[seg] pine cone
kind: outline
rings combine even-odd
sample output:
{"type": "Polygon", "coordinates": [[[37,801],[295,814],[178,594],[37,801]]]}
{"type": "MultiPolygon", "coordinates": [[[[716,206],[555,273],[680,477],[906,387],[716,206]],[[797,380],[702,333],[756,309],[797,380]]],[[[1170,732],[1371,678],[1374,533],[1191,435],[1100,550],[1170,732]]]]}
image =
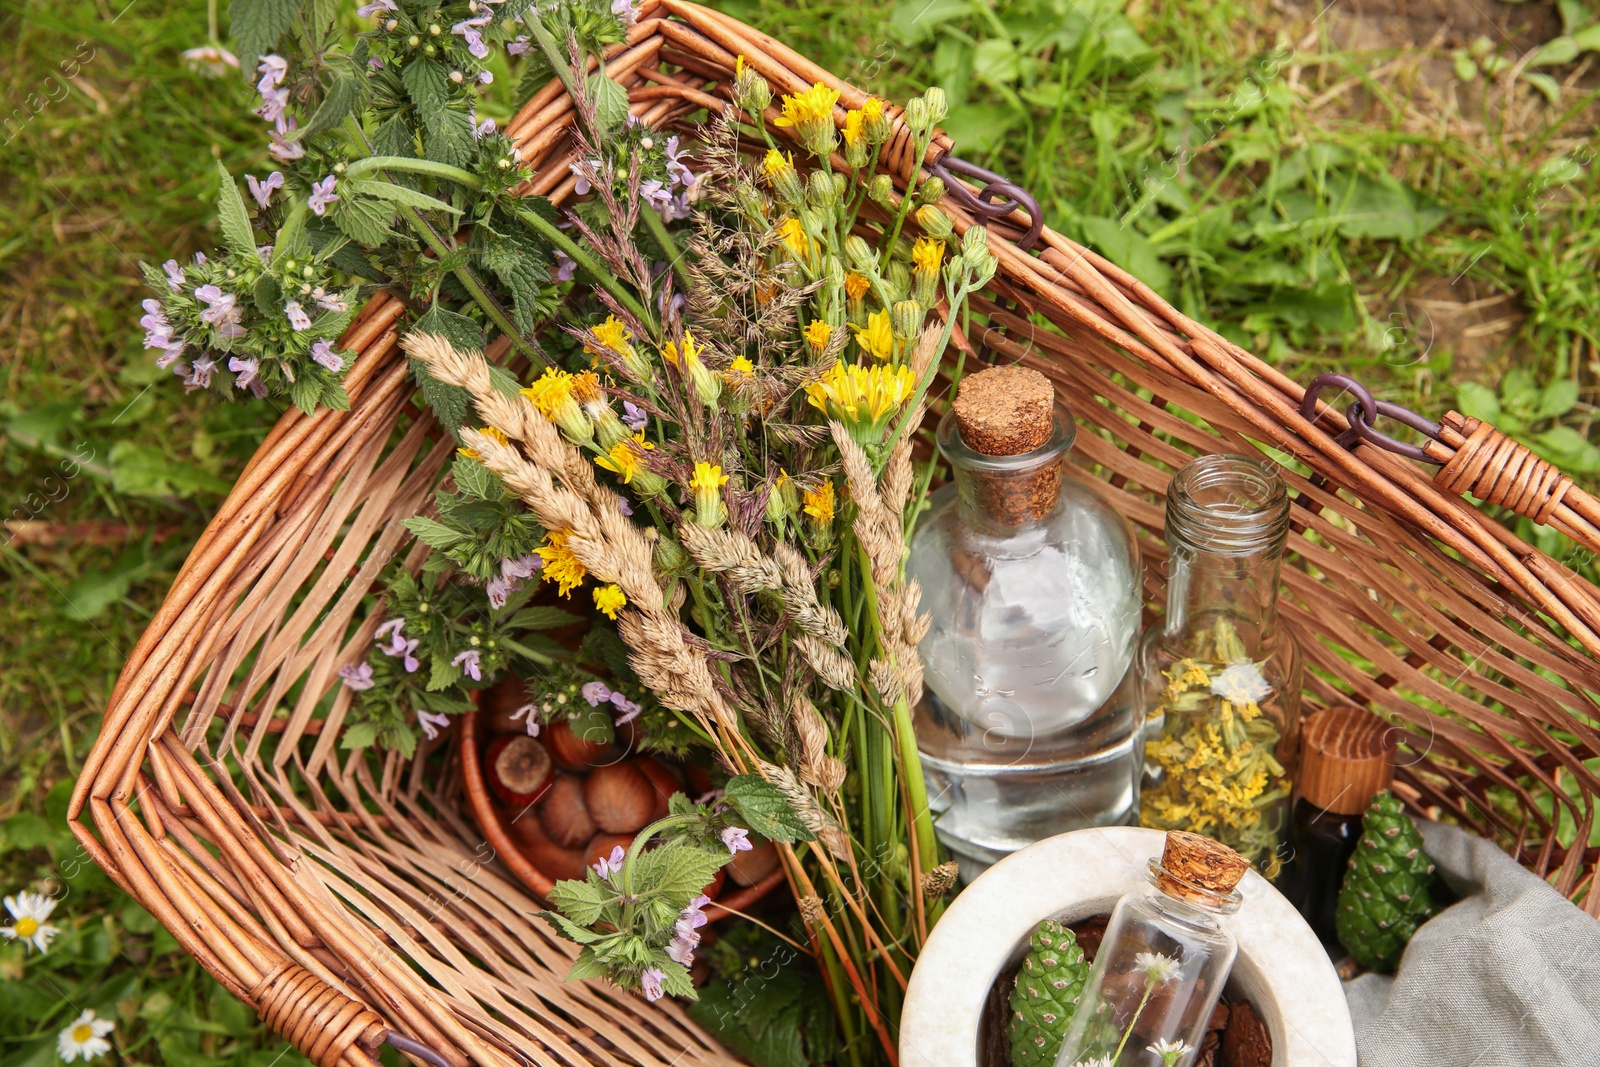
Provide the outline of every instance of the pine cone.
{"type": "Polygon", "coordinates": [[[1338,900],[1336,927],[1339,940],[1359,964],[1378,972],[1394,971],[1404,947],[1419,925],[1435,913],[1429,889],[1435,881],[1434,865],[1424,853],[1420,834],[1395,797],[1385,793],[1375,796],[1363,821],[1363,832],[1349,866],[1338,900]]]}
{"type": "Polygon", "coordinates": [[[1011,1060],[1013,1067],[1052,1067],[1084,987],[1090,967],[1071,930],[1053,920],[1045,920],[1035,931],[1030,940],[1030,950],[1023,963],[1010,998],[1012,1013],[1009,1030],[1011,1060]]]}

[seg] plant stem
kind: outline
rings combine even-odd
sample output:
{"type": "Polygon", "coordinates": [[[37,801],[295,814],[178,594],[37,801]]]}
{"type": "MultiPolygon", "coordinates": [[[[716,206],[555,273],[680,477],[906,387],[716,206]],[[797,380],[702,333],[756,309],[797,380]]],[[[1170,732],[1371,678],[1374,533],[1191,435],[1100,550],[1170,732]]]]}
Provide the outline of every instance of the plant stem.
{"type": "Polygon", "coordinates": [[[674,273],[686,290],[694,286],[684,261],[684,254],[671,235],[657,212],[650,205],[646,204],[640,209],[647,228],[662,248],[674,273]]]}
{"type": "Polygon", "coordinates": [[[579,93],[573,78],[570,59],[561,55],[558,44],[539,18],[535,17],[524,21],[533,37],[576,106],[579,98],[579,93]]]}
{"type": "Polygon", "coordinates": [[[1135,1012],[1129,1022],[1128,1027],[1111,1058],[1113,1063],[1118,1060],[1131,1035],[1144,1008],[1148,1002],[1155,986],[1147,980],[1143,996],[1135,1012]]]}
{"type": "Polygon", "coordinates": [[[597,282],[644,325],[650,325],[654,320],[612,274],[599,265],[595,260],[552,222],[530,209],[518,208],[514,212],[517,219],[535,230],[561,250],[595,278],[597,282]]]}

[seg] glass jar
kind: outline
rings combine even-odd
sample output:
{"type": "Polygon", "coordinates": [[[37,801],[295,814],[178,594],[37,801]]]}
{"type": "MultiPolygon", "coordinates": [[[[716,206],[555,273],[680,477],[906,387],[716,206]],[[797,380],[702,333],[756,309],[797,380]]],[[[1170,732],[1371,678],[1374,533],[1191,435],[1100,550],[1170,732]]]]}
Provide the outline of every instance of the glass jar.
{"type": "Polygon", "coordinates": [[[1241,898],[1233,886],[1248,867],[1243,859],[1233,854],[1231,871],[1219,881],[1202,872],[1185,871],[1182,859],[1175,858],[1173,834],[1161,859],[1150,860],[1150,886],[1120,898],[1112,913],[1054,1067],[1189,1067],[1195,1058],[1238,951],[1236,941],[1220,919],[1238,910],[1241,898]]]}
{"type": "Polygon", "coordinates": [[[1141,824],[1164,830],[1181,829],[1212,836],[1243,855],[1270,879],[1278,874],[1299,738],[1301,662],[1297,643],[1278,621],[1279,574],[1289,527],[1288,494],[1274,465],[1242,456],[1212,455],[1190,462],[1173,477],[1167,495],[1166,534],[1169,549],[1167,610],[1164,620],[1145,635],[1139,653],[1140,692],[1146,720],[1146,777],[1141,804],[1141,824]]]}
{"type": "Polygon", "coordinates": [[[966,881],[1012,851],[1054,834],[1089,826],[1127,824],[1137,813],[1141,718],[1131,668],[1141,613],[1139,552],[1130,526],[1087,482],[1063,475],[1076,430],[1071,416],[1048,392],[1040,445],[1018,454],[994,455],[969,447],[955,409],[941,421],[936,438],[954,479],[936,494],[912,541],[906,570],[922,587],[921,607],[931,615],[932,625],[920,645],[926,693],[915,711],[915,729],[939,836],[960,862],[966,881]]]}

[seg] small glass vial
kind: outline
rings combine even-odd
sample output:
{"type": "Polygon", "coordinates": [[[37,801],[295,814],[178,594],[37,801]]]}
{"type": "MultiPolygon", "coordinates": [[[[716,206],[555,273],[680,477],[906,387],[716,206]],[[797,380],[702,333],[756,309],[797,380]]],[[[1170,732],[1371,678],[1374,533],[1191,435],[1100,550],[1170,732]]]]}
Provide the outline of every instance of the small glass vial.
{"type": "Polygon", "coordinates": [[[1392,781],[1394,746],[1391,727],[1368,710],[1339,705],[1319,712],[1306,720],[1302,733],[1299,776],[1289,822],[1287,858],[1277,888],[1297,908],[1326,947],[1339,945],[1335,925],[1338,896],[1346,870],[1361,834],[1364,813],[1372,796],[1387,789],[1392,781]]]}
{"type": "Polygon", "coordinates": [[[1113,911],[1054,1067],[1188,1067],[1193,1063],[1237,953],[1237,944],[1220,919],[1237,911],[1241,898],[1235,887],[1251,865],[1229,848],[1199,835],[1169,831],[1161,859],[1150,861],[1151,887],[1122,897],[1113,911]]]}
{"type": "Polygon", "coordinates": [[[1242,456],[1212,455],[1195,460],[1176,472],[1168,489],[1165,529],[1169,548],[1167,610],[1164,620],[1147,632],[1141,644],[1138,669],[1146,724],[1145,779],[1140,822],[1149,827],[1210,835],[1241,854],[1269,878],[1277,877],[1298,746],[1301,661],[1297,643],[1279,623],[1277,608],[1280,569],[1289,527],[1289,504],[1284,484],[1272,464],[1242,456]]]}
{"type": "Polygon", "coordinates": [[[920,645],[926,690],[913,719],[938,833],[969,879],[1005,855],[1044,837],[1089,826],[1125,824],[1136,817],[1142,768],[1140,714],[1131,668],[1141,616],[1139,552],[1131,527],[1087,481],[1064,475],[1076,427],[1047,378],[1035,370],[1015,366],[985,370],[962,380],[958,398],[937,429],[939,448],[952,469],[953,483],[937,492],[912,541],[906,570],[921,586],[921,605],[933,621],[920,645]]]}

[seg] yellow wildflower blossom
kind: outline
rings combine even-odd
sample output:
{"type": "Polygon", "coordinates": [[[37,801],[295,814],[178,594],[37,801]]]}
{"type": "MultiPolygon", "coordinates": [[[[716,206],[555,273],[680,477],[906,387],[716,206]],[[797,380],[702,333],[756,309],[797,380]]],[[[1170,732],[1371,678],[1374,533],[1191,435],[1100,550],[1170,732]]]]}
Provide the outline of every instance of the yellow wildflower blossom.
{"type": "Polygon", "coordinates": [[[690,484],[691,490],[697,493],[704,492],[716,492],[729,481],[729,476],[723,474],[720,465],[699,461],[695,465],[690,484]]]}
{"type": "Polygon", "coordinates": [[[591,328],[597,341],[610,350],[619,354],[626,354],[629,347],[628,343],[632,337],[631,331],[611,314],[604,322],[591,328]]]}
{"type": "Polygon", "coordinates": [[[762,166],[762,173],[770,182],[783,173],[794,169],[792,153],[784,154],[774,148],[769,150],[764,159],[762,166]]]}
{"type": "Polygon", "coordinates": [[[609,450],[607,456],[594,459],[596,466],[617,473],[624,484],[631,484],[635,475],[640,471],[643,452],[654,449],[654,445],[646,441],[642,431],[619,442],[609,450]]]}
{"type": "Polygon", "coordinates": [[[852,271],[846,274],[844,284],[847,297],[850,301],[861,301],[870,289],[872,283],[865,275],[852,271]]]}
{"type": "Polygon", "coordinates": [[[863,136],[864,113],[860,110],[851,110],[846,113],[845,123],[841,132],[847,145],[854,146],[863,136]]]}
{"type": "Polygon", "coordinates": [[[945,247],[945,242],[927,237],[921,237],[915,243],[912,250],[913,269],[920,273],[938,273],[942,264],[945,247]]]}
{"type": "MultiPolygon", "coordinates": [[[[509,441],[506,435],[496,428],[489,426],[480,428],[476,432],[502,445],[508,445],[509,441]]],[[[475,460],[480,458],[480,454],[477,450],[470,447],[463,446],[457,450],[460,455],[466,458],[475,460]]]]}
{"type": "Polygon", "coordinates": [[[571,530],[549,530],[546,535],[546,543],[536,550],[543,561],[541,572],[543,580],[557,582],[559,596],[568,597],[571,591],[583,582],[588,572],[568,546],[571,530]]]}
{"type": "Polygon", "coordinates": [[[682,346],[670,340],[663,345],[663,357],[675,367],[679,367],[681,358],[683,370],[692,370],[695,364],[700,362],[700,354],[705,351],[705,346],[696,343],[690,332],[684,331],[682,346]]]}
{"type": "Polygon", "coordinates": [[[917,390],[915,376],[909,367],[874,366],[870,368],[837,362],[820,381],[812,382],[806,388],[809,403],[830,417],[843,421],[854,430],[875,431],[917,390]]]}
{"type": "Polygon", "coordinates": [[[869,315],[866,327],[853,327],[856,339],[864,351],[875,359],[888,360],[893,356],[895,349],[895,341],[889,309],[884,309],[869,315]]]}
{"type": "Polygon", "coordinates": [[[723,375],[725,381],[731,386],[738,386],[754,373],[754,366],[751,360],[744,356],[739,356],[733,360],[723,375]]]}
{"type": "Polygon", "coordinates": [[[615,584],[610,584],[594,588],[593,597],[596,608],[614,621],[617,617],[617,612],[627,604],[627,598],[621,589],[615,584]]]}
{"type": "Polygon", "coordinates": [[[839,96],[838,91],[818,82],[810,89],[792,96],[786,95],[782,97],[782,114],[774,123],[780,127],[798,127],[810,122],[823,121],[832,122],[833,110],[839,96]]]}
{"type": "Polygon", "coordinates": [[[835,492],[832,480],[822,482],[818,489],[802,491],[804,513],[816,521],[819,526],[826,526],[833,521],[835,509],[835,492]]]}
{"type": "Polygon", "coordinates": [[[832,336],[832,327],[822,320],[813,320],[804,330],[804,338],[807,344],[815,351],[820,353],[827,348],[832,336]]]}
{"type": "Polygon", "coordinates": [[[784,220],[777,229],[786,247],[795,258],[803,264],[810,265],[816,255],[816,243],[807,233],[798,219],[792,217],[784,220]]]}
{"type": "Polygon", "coordinates": [[[720,465],[700,461],[695,464],[690,486],[695,501],[696,521],[701,526],[713,528],[721,524],[724,514],[720,488],[729,481],[729,477],[723,474],[720,465]]]}
{"type": "Polygon", "coordinates": [[[551,367],[546,369],[543,375],[520,392],[532,401],[535,407],[548,418],[553,418],[555,413],[571,396],[573,375],[557,368],[551,367]]]}
{"type": "Polygon", "coordinates": [[[873,120],[881,118],[883,114],[883,101],[875,97],[868,97],[863,103],[861,109],[862,113],[867,120],[873,120]]]}

